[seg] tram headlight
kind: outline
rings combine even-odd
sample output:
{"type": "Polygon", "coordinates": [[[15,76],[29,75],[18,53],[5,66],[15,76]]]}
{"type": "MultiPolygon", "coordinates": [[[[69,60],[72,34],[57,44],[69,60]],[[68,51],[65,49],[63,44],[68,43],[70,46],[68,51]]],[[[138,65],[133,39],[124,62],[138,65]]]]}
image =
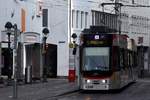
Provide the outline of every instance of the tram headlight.
{"type": "Polygon", "coordinates": [[[91,80],[86,80],[86,83],[91,83],[91,80]]]}
{"type": "Polygon", "coordinates": [[[102,83],[107,83],[107,80],[102,80],[102,83]]]}

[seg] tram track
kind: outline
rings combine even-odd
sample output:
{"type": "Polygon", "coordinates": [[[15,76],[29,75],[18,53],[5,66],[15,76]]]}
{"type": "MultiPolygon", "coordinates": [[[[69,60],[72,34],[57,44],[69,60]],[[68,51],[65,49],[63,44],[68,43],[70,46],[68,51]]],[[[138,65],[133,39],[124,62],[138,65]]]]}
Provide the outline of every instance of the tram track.
{"type": "Polygon", "coordinates": [[[77,93],[90,94],[115,94],[113,93],[117,94],[115,93],[121,93],[124,89],[128,87],[132,84],[134,83],[132,83],[127,86],[119,90],[115,90],[117,91],[113,90],[106,91],[104,90],[94,90],[92,91],[88,90],[90,91],[86,90],[87,91],[79,89],[78,89],[71,91],[60,94],[57,95],[57,94],[53,96],[49,96],[38,99],[39,100],[58,100],[63,98],[68,97],[75,95],[79,94],[77,93]]]}
{"type": "Polygon", "coordinates": [[[76,94],[82,91],[83,90],[76,90],[74,91],[68,92],[55,96],[51,97],[50,100],[58,100],[59,98],[71,96],[76,94]]]}
{"type": "Polygon", "coordinates": [[[58,100],[58,99],[63,97],[70,96],[74,95],[82,91],[83,90],[77,89],[79,90],[76,90],[68,92],[61,94],[60,94],[53,96],[42,98],[37,100],[58,100]]]}

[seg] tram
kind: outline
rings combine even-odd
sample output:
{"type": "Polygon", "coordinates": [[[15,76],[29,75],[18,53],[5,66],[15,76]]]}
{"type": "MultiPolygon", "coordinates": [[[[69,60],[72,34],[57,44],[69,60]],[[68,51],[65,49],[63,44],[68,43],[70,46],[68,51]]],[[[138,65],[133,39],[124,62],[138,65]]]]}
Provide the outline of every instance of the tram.
{"type": "Polygon", "coordinates": [[[80,54],[79,52],[80,58],[79,78],[79,83],[80,89],[85,90],[106,90],[119,89],[127,85],[132,82],[136,81],[136,76],[137,56],[137,49],[134,40],[129,38],[127,35],[119,35],[118,33],[114,33],[113,31],[106,32],[100,31],[102,32],[96,32],[98,31],[93,32],[89,30],[88,32],[83,32],[83,34],[81,34],[80,41],[80,54]]]}

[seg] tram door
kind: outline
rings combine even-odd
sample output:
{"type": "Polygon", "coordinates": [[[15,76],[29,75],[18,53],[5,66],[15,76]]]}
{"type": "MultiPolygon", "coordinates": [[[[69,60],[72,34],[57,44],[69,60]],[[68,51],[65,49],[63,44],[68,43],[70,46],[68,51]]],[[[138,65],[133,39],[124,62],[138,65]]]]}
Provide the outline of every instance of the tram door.
{"type": "Polygon", "coordinates": [[[39,79],[40,79],[40,68],[41,70],[40,65],[41,65],[40,62],[40,44],[38,43],[33,43],[35,44],[31,44],[25,45],[26,57],[26,67],[29,67],[30,66],[32,70],[31,71],[32,75],[32,79],[36,79],[34,80],[39,79]]]}
{"type": "Polygon", "coordinates": [[[48,68],[48,76],[46,77],[52,77],[53,78],[57,77],[57,45],[49,44],[47,44],[46,53],[46,65],[48,68]]]}

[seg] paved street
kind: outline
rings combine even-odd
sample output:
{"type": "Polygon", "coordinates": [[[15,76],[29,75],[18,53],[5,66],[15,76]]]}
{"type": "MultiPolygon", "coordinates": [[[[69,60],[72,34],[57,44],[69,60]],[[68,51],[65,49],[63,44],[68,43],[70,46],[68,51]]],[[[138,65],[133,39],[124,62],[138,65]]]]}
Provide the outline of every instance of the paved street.
{"type": "MultiPolygon", "coordinates": [[[[76,85],[74,84],[76,83],[68,83],[68,80],[66,79],[50,79],[49,78],[48,83],[42,83],[38,82],[40,83],[29,84],[18,86],[18,99],[16,100],[46,100],[47,98],[51,98],[51,97],[66,93],[71,92],[69,91],[74,91],[78,89],[76,85]]],[[[7,86],[9,87],[4,87],[0,88],[0,100],[12,100],[12,96],[13,90],[12,86],[7,86]]]]}
{"type": "MultiPolygon", "coordinates": [[[[116,93],[112,92],[114,93],[107,93],[101,92],[99,91],[95,93],[96,92],[90,93],[92,92],[85,92],[81,93],[79,92],[68,95],[63,97],[59,97],[59,98],[53,100],[149,100],[150,100],[150,80],[139,80],[137,83],[133,84],[130,86],[126,88],[122,91],[121,91],[118,93],[114,92],[116,93]]],[[[47,100],[51,100],[53,99],[45,99],[47,100]]]]}
{"type": "MultiPolygon", "coordinates": [[[[18,99],[16,100],[150,100],[150,80],[148,79],[139,79],[137,83],[133,84],[126,88],[122,91],[118,92],[110,92],[108,93],[100,91],[92,92],[82,92],[78,91],[78,88],[76,84],[74,83],[68,83],[68,80],[66,79],[50,79],[49,78],[48,83],[37,83],[24,85],[20,85],[18,88],[18,99]]],[[[12,97],[12,86],[7,86],[9,87],[1,87],[0,90],[0,100],[14,100],[10,97],[12,97]]]]}

